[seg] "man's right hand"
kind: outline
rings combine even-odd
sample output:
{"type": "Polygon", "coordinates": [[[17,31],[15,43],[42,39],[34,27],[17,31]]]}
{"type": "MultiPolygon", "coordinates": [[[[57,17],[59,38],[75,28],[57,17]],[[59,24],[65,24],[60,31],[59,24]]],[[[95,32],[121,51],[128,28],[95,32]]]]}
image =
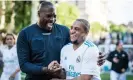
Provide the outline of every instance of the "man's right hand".
{"type": "Polygon", "coordinates": [[[62,76],[62,71],[63,71],[61,66],[60,65],[57,61],[52,61],[48,66],[48,70],[50,74],[51,74],[53,78],[65,79],[66,75],[65,77],[64,73],[64,71],[62,76]]]}
{"type": "Polygon", "coordinates": [[[114,59],[113,57],[113,62],[116,63],[120,62],[119,61],[119,59],[115,57],[114,59]]]}
{"type": "Polygon", "coordinates": [[[48,66],[48,70],[50,70],[50,72],[56,72],[60,70],[61,70],[61,68],[60,64],[56,61],[52,61],[48,66]]]}

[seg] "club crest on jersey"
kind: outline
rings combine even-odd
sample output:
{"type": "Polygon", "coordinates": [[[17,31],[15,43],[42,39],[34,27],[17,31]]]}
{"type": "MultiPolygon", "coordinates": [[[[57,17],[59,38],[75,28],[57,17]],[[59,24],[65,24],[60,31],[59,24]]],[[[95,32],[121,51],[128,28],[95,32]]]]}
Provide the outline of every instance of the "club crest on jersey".
{"type": "Polygon", "coordinates": [[[76,61],[78,64],[81,60],[80,56],[78,56],[76,60],[76,61]]]}

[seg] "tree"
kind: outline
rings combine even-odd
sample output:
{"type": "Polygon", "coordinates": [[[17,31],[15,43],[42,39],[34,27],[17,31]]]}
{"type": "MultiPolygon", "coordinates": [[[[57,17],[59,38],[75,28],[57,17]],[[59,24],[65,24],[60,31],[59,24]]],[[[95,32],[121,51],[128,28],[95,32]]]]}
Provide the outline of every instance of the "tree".
{"type": "Polygon", "coordinates": [[[124,33],[128,30],[127,29],[124,25],[118,25],[111,23],[110,26],[110,32],[111,32],[124,33]]]}
{"type": "Polygon", "coordinates": [[[15,3],[14,10],[16,15],[15,16],[15,28],[14,32],[17,33],[23,28],[27,26],[31,23],[31,8],[32,4],[31,6],[31,1],[14,1],[15,3]]]}
{"type": "Polygon", "coordinates": [[[39,3],[39,1],[32,1],[31,14],[31,24],[37,22],[38,16],[37,15],[39,14],[37,14],[39,3]]]}
{"type": "Polygon", "coordinates": [[[1,13],[0,11],[1,15],[0,25],[0,29],[3,29],[5,25],[5,12],[6,6],[5,5],[5,1],[1,1],[1,5],[0,5],[2,8],[1,9],[1,13]]]}
{"type": "Polygon", "coordinates": [[[70,27],[75,20],[79,17],[79,12],[78,8],[74,5],[72,5],[66,2],[62,2],[56,5],[57,22],[57,23],[65,25],[69,27],[70,27]]]}
{"type": "Polygon", "coordinates": [[[89,25],[91,26],[90,31],[93,32],[91,33],[95,35],[96,34],[99,32],[106,31],[106,30],[103,25],[102,25],[98,22],[93,22],[89,25]]]}
{"type": "Polygon", "coordinates": [[[27,26],[31,23],[31,1],[1,1],[0,4],[1,8],[0,6],[0,20],[1,18],[0,23],[1,21],[0,25],[0,29],[3,29],[7,31],[5,32],[13,32],[17,34],[21,29],[27,26]]]}

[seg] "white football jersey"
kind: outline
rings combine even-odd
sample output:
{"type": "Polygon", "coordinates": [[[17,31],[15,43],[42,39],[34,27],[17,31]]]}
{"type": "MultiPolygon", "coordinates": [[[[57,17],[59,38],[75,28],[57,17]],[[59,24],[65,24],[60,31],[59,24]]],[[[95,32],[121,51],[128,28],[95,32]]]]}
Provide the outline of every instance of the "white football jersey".
{"type": "Polygon", "coordinates": [[[90,41],[88,41],[88,40],[84,42],[80,47],[75,50],[73,48],[73,44],[71,43],[68,44],[63,47],[61,51],[61,61],[60,63],[62,67],[66,70],[66,79],[72,79],[83,74],[93,75],[93,76],[92,80],[101,80],[100,75],[100,68],[97,64],[99,53],[99,51],[96,45],[90,41]]]}
{"type": "MultiPolygon", "coordinates": [[[[2,75],[1,74],[0,80],[9,80],[9,78],[11,75],[12,74],[16,71],[17,68],[19,68],[18,57],[17,56],[17,52],[16,45],[14,45],[11,49],[7,49],[9,48],[5,46],[6,47],[2,49],[3,56],[3,60],[4,64],[2,75]]],[[[15,77],[15,80],[21,80],[21,76],[20,72],[18,72],[15,77]]]]}

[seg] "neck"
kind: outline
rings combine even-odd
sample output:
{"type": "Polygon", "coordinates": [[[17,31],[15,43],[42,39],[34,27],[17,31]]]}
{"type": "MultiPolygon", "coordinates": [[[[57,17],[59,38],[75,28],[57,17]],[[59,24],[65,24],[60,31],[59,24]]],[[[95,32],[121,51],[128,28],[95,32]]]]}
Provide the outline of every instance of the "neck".
{"type": "Polygon", "coordinates": [[[14,46],[8,46],[8,49],[10,49],[14,46]]]}
{"type": "Polygon", "coordinates": [[[74,50],[75,50],[80,47],[83,42],[78,44],[73,44],[73,46],[74,50]]]}
{"type": "Polygon", "coordinates": [[[119,52],[121,52],[121,49],[117,48],[115,49],[119,52]]]}
{"type": "Polygon", "coordinates": [[[37,24],[40,28],[42,28],[44,27],[41,27],[40,21],[38,21],[37,24]]]}

